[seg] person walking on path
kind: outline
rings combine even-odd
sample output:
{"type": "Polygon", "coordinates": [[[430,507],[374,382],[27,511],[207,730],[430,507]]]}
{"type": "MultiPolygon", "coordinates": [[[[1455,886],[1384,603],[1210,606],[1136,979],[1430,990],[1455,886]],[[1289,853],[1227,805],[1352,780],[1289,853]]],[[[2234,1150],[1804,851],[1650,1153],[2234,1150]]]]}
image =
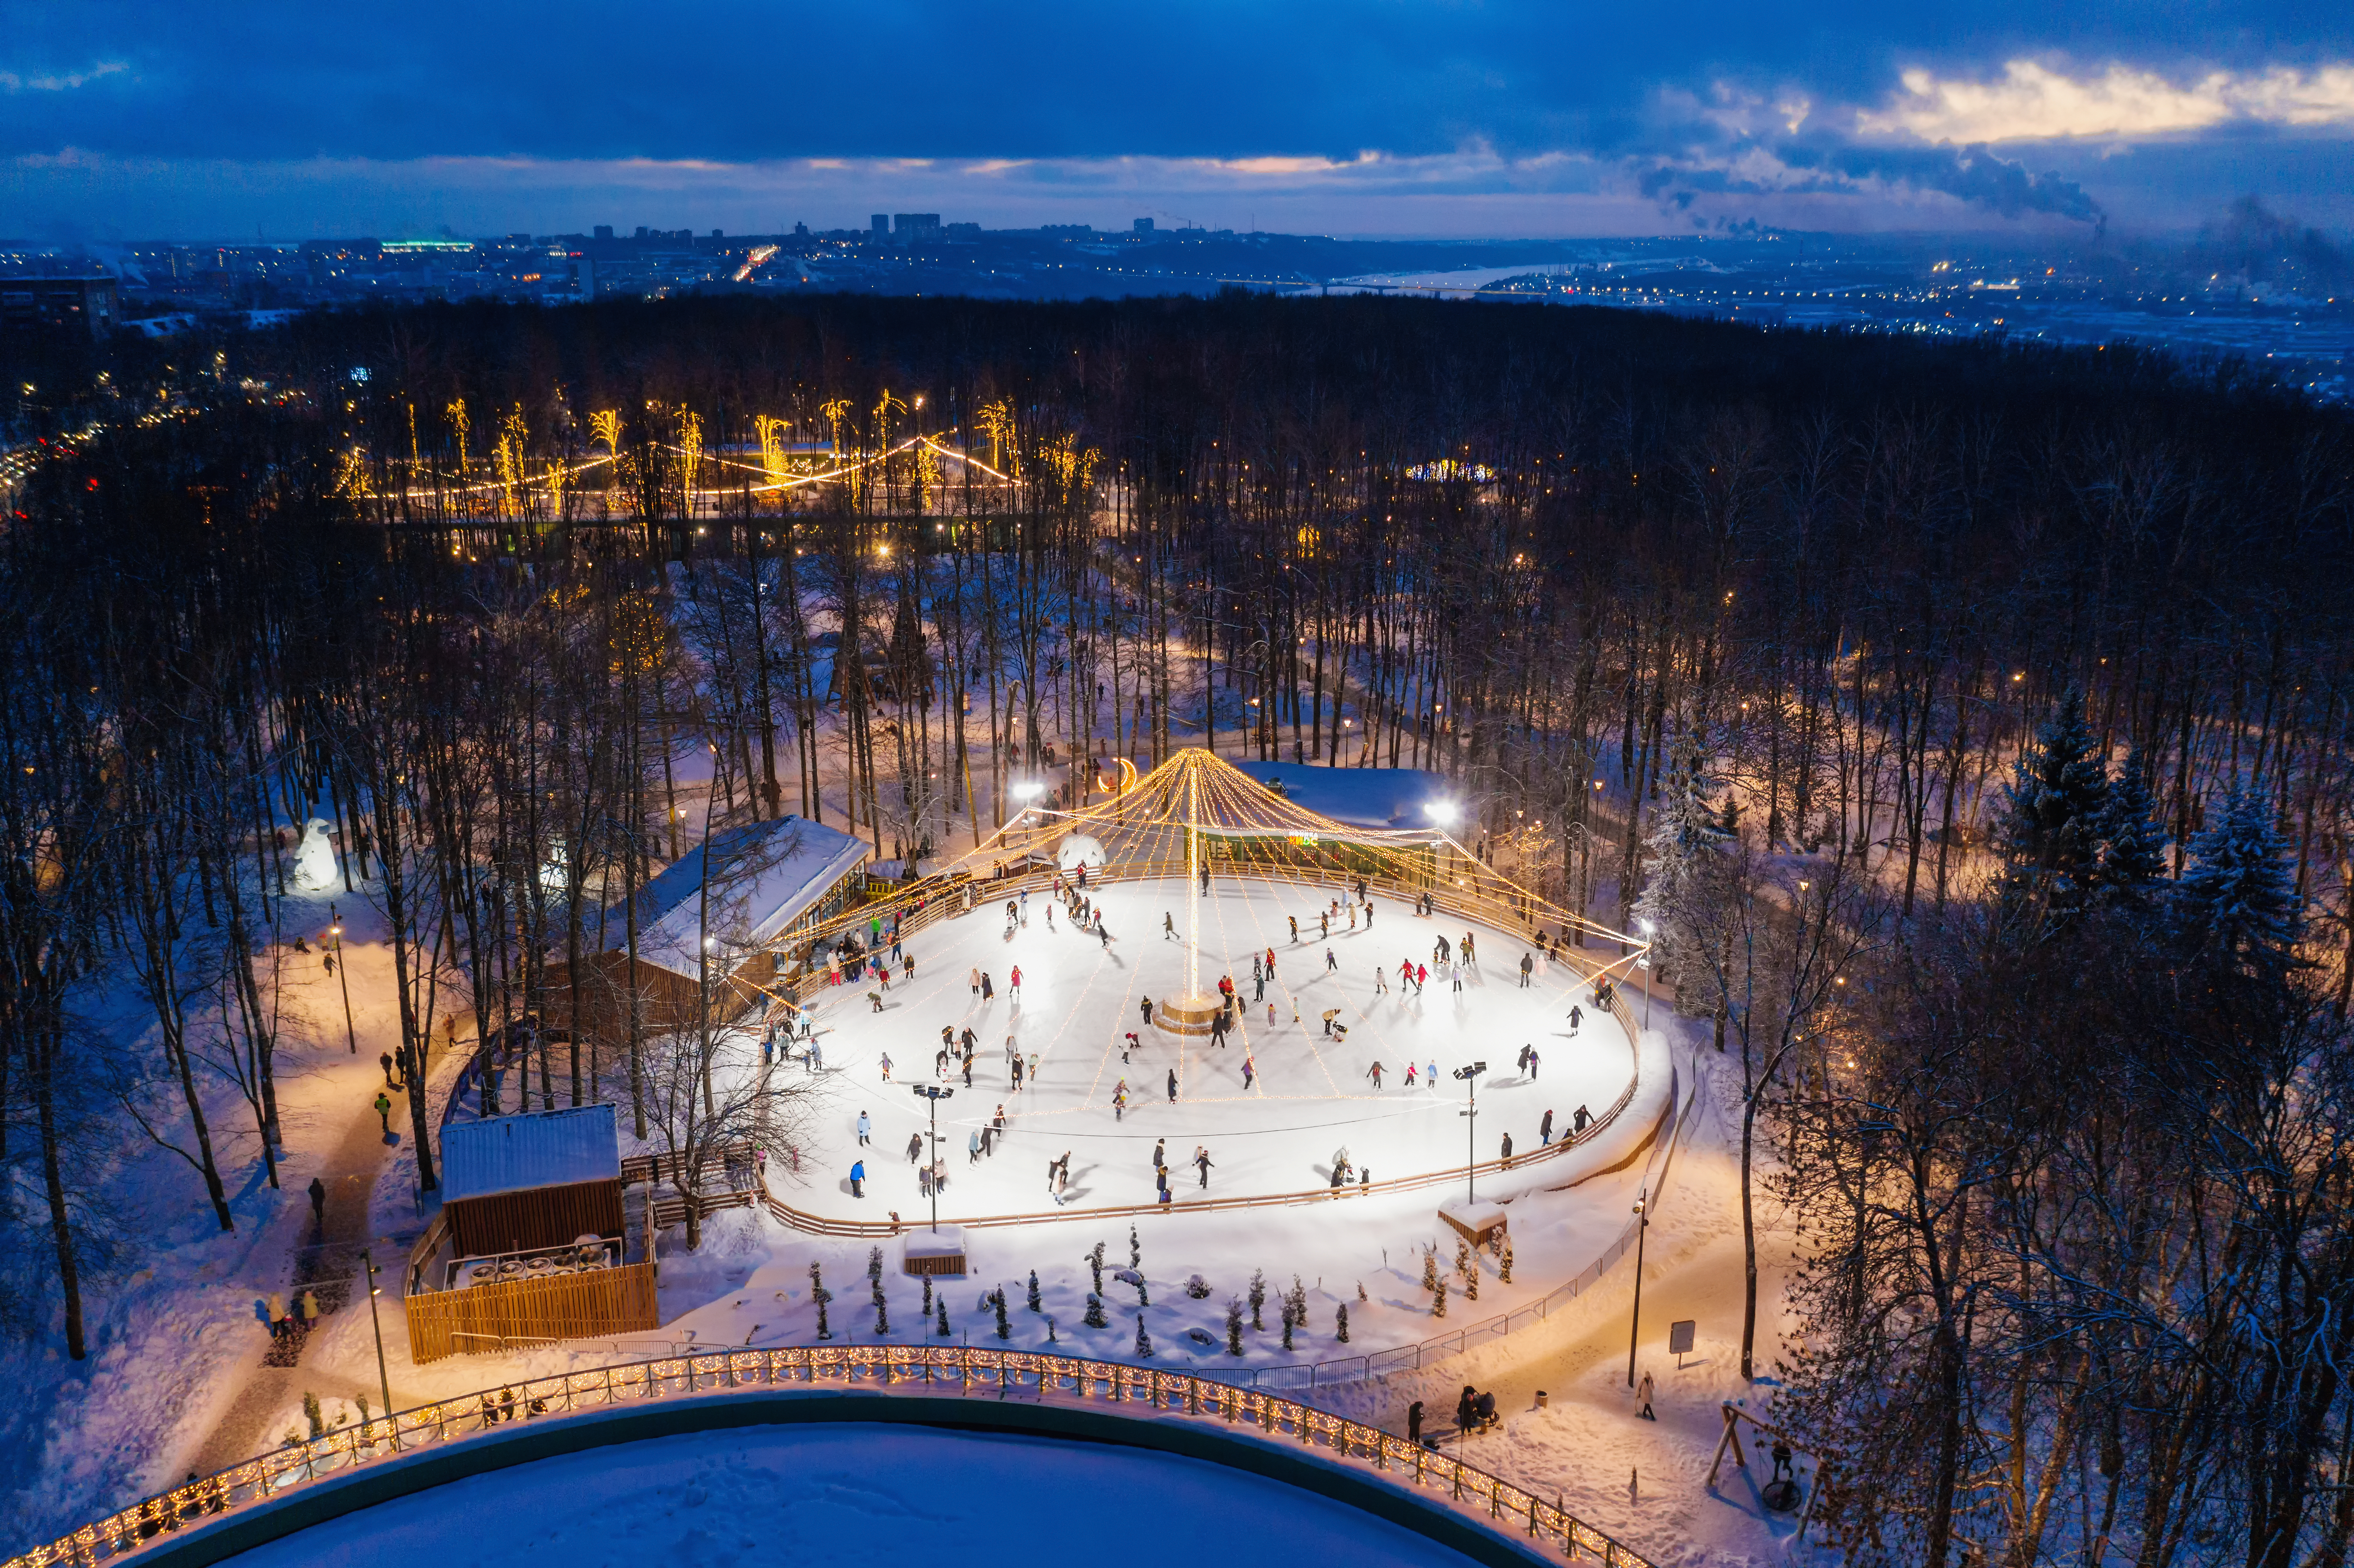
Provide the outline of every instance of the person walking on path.
{"type": "Polygon", "coordinates": [[[1543,1115],[1540,1129],[1541,1137],[1541,1146],[1549,1146],[1553,1121],[1554,1112],[1549,1108],[1543,1115]]]}
{"type": "Polygon", "coordinates": [[[971,995],[976,998],[980,996],[981,980],[981,972],[975,965],[969,972],[969,987],[971,995]]]}
{"type": "Polygon", "coordinates": [[[862,1109],[857,1119],[856,1127],[857,1141],[859,1145],[865,1146],[870,1143],[871,1125],[868,1113],[862,1109]]]}
{"type": "Polygon", "coordinates": [[[387,1052],[380,1054],[380,1065],[384,1073],[385,1084],[387,1088],[394,1086],[392,1072],[394,1064],[392,1055],[387,1052]]]}
{"type": "Polygon", "coordinates": [[[1501,1142],[1500,1159],[1503,1168],[1510,1170],[1512,1154],[1513,1145],[1510,1132],[1502,1134],[1501,1142]]]}
{"type": "Polygon", "coordinates": [[[863,1160],[854,1161],[851,1169],[849,1178],[854,1198],[863,1198],[863,1184],[865,1178],[865,1172],[863,1160]]]}
{"type": "Polygon", "coordinates": [[[1010,977],[1010,991],[1014,999],[1018,1000],[1022,983],[1022,972],[1018,965],[1013,968],[1010,977]]]}
{"type": "Polygon", "coordinates": [[[968,1158],[969,1166],[979,1163],[982,1150],[982,1141],[981,1130],[976,1128],[971,1131],[969,1139],[968,1158]]]}
{"type": "Polygon", "coordinates": [[[1204,1147],[1198,1145],[1193,1160],[1199,1173],[1199,1187],[1206,1191],[1209,1171],[1214,1164],[1204,1147]]]}
{"type": "Polygon", "coordinates": [[[1337,959],[1332,949],[1328,948],[1326,954],[1328,973],[1337,972],[1337,959]]]}
{"type": "Polygon", "coordinates": [[[379,1091],[372,1104],[379,1115],[382,1133],[387,1142],[390,1139],[388,1119],[392,1103],[387,1094],[379,1091]]]}
{"type": "Polygon", "coordinates": [[[1427,1063],[1426,1068],[1426,1086],[1435,1089],[1438,1085],[1438,1076],[1435,1059],[1427,1063]]]}
{"type": "Polygon", "coordinates": [[[1538,1075],[1540,1064],[1540,1054],[1532,1045],[1528,1048],[1527,1071],[1528,1077],[1532,1082],[1538,1075]]]}
{"type": "Polygon", "coordinates": [[[302,1328],[306,1334],[314,1328],[321,1314],[321,1308],[314,1291],[306,1288],[298,1299],[302,1328]]]}
{"type": "Polygon", "coordinates": [[[981,976],[981,997],[984,1002],[993,1000],[994,992],[991,977],[984,970],[981,976]]]}
{"type": "Polygon", "coordinates": [[[1573,1114],[1573,1136],[1580,1136],[1588,1125],[1591,1118],[1586,1106],[1581,1104],[1573,1114]]]}
{"type": "Polygon", "coordinates": [[[314,1226],[323,1235],[323,1210],[327,1193],[326,1189],[320,1178],[314,1175],[308,1187],[308,1195],[314,1216],[314,1226]]]}
{"type": "Polygon", "coordinates": [[[1178,1097],[1178,1081],[1173,1067],[1168,1071],[1167,1081],[1167,1097],[1170,1103],[1175,1103],[1178,1097]]]}
{"type": "Polygon", "coordinates": [[[1570,1011],[1569,1017],[1573,1033],[1578,1033],[1582,1026],[1582,1009],[1575,1003],[1570,1011]]]}
{"type": "Polygon", "coordinates": [[[1533,967],[1533,960],[1531,955],[1524,953],[1520,967],[1520,989],[1529,989],[1533,967]]]}
{"type": "Polygon", "coordinates": [[[879,1062],[882,1081],[886,1084],[891,1082],[892,1062],[887,1054],[882,1054],[879,1062]]]}
{"type": "Polygon", "coordinates": [[[1375,970],[1376,994],[1385,994],[1387,991],[1385,980],[1385,969],[1376,965],[1375,970]]]}
{"type": "Polygon", "coordinates": [[[1243,1068],[1243,1076],[1244,1084],[1246,1093],[1252,1089],[1256,1075],[1255,1057],[1246,1054],[1243,1068]]]}
{"type": "Polygon", "coordinates": [[[1403,1086],[1409,1090],[1416,1086],[1417,1075],[1417,1068],[1416,1064],[1409,1060],[1405,1081],[1403,1086]]]}
{"type": "Polygon", "coordinates": [[[1163,1138],[1157,1140],[1151,1155],[1151,1165],[1156,1170],[1165,1169],[1165,1149],[1166,1139],[1163,1138]]]}
{"type": "Polygon", "coordinates": [[[1427,967],[1417,963],[1416,967],[1416,990],[1417,996],[1422,992],[1426,982],[1427,973],[1427,967]]]}
{"type": "Polygon", "coordinates": [[[282,1340],[287,1334],[289,1323],[286,1303],[282,1293],[274,1293],[268,1298],[267,1309],[270,1336],[273,1340],[282,1340]]]}
{"type": "Polygon", "coordinates": [[[908,1162],[913,1165],[920,1158],[922,1133],[911,1133],[907,1151],[908,1162]]]}
{"type": "Polygon", "coordinates": [[[1368,1075],[1371,1079],[1377,1092],[1382,1088],[1382,1077],[1384,1068],[1377,1059],[1369,1069],[1368,1075]]]}
{"type": "Polygon", "coordinates": [[[1637,1387],[1637,1397],[1639,1406],[1638,1414],[1639,1418],[1657,1422],[1657,1418],[1652,1406],[1655,1389],[1654,1382],[1650,1372],[1647,1368],[1637,1387]]]}

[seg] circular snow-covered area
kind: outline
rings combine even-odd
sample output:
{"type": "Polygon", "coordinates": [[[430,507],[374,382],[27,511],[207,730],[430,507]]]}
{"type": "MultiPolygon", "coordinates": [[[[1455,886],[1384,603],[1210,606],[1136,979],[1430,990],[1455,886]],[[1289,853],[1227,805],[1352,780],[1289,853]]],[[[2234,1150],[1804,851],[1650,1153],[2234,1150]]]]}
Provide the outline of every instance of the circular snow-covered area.
{"type": "MultiPolygon", "coordinates": [[[[937,1107],[949,1180],[938,1215],[958,1220],[1157,1202],[1155,1149],[1172,1169],[1172,1202],[1327,1189],[1339,1158],[1379,1184],[1497,1159],[1505,1135],[1526,1156],[1569,1129],[1580,1107],[1598,1118],[1618,1100],[1636,1067],[1625,1031],[1596,1011],[1574,963],[1539,959],[1522,935],[1414,912],[1412,905],[1377,895],[1371,926],[1341,889],[1214,876],[1202,905],[1199,976],[1186,972],[1187,888],[1183,877],[1092,882],[1087,892],[1103,923],[1078,930],[1053,897],[1035,891],[1011,923],[984,882],[980,910],[909,933],[904,945],[917,971],[872,1003],[862,982],[811,993],[827,1097],[799,1146],[800,1170],[770,1173],[782,1202],[829,1219],[877,1221],[930,1213],[915,1161],[934,1107],[909,1086],[945,1083],[955,1096],[937,1107]],[[1230,976],[1240,1001],[1224,1038],[1158,1028],[1145,1009],[1214,989],[1230,976]],[[941,1029],[975,1040],[972,1076],[942,1061],[941,1029]],[[1483,1061],[1475,1132],[1458,1069],[1483,1061]],[[1068,1153],[1067,1183],[1050,1192],[1044,1168],[1068,1153]],[[1473,934],[1476,964],[1443,963],[1437,943],[1458,960],[1465,934],[1473,934]],[[1397,967],[1409,959],[1428,974],[1418,991],[1403,980],[1397,967]],[[865,1161],[863,1197],[850,1192],[852,1161],[865,1161]],[[1006,1137],[980,1141],[1002,1107],[1006,1137]],[[1272,952],[1277,970],[1262,984],[1251,973],[1272,952]],[[1533,1072],[1520,1065],[1523,1047],[1539,1052],[1533,1072]],[[1204,1181],[1194,1150],[1212,1161],[1204,1181]]],[[[1414,1196],[1410,1210],[1426,1215],[1438,1195],[1414,1196]]]]}
{"type": "Polygon", "coordinates": [[[430,1562],[438,1568],[509,1568],[523,1563],[584,1568],[792,1563],[798,1568],[872,1568],[879,1562],[1013,1567],[1139,1557],[1151,1563],[1211,1566],[1269,1561],[1347,1563],[1351,1568],[1461,1567],[1471,1561],[1435,1542],[1317,1494],[1222,1466],[1155,1452],[1058,1440],[902,1425],[816,1425],[742,1428],[620,1445],[476,1476],[343,1516],[229,1559],[240,1568],[313,1568],[323,1561],[430,1562]]]}
{"type": "Polygon", "coordinates": [[[1057,863],[1064,871],[1072,871],[1083,864],[1090,868],[1100,868],[1108,859],[1105,847],[1099,840],[1090,834],[1073,832],[1062,840],[1057,851],[1057,863]]]}

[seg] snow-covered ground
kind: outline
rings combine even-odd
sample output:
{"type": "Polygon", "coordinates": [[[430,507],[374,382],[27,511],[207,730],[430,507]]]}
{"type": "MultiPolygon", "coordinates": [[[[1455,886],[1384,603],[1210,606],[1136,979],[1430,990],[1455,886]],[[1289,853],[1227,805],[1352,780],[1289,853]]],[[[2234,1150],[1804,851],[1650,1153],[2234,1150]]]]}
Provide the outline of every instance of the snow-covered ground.
{"type": "Polygon", "coordinates": [[[1469,1560],[1412,1531],[1303,1489],[1204,1461],[1105,1446],[916,1427],[820,1425],[698,1434],[613,1446],[482,1476],[358,1511],[231,1558],[239,1568],[310,1568],[318,1563],[430,1561],[445,1568],[507,1568],[519,1563],[562,1563],[564,1568],[641,1568],[652,1563],[725,1568],[739,1563],[786,1560],[807,1568],[870,1568],[881,1559],[1011,1566],[1087,1562],[1143,1550],[1153,1563],[1208,1565],[1248,1562],[1346,1563],[1352,1568],[1462,1568],[1469,1560]]]}

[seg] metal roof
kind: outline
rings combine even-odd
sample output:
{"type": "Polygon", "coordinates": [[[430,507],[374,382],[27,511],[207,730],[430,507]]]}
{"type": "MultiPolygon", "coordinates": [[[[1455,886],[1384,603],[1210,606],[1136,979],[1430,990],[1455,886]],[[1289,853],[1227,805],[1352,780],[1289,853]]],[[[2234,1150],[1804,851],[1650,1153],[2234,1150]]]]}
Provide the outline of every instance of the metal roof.
{"type": "Polygon", "coordinates": [[[620,1171],[615,1107],[609,1103],[564,1109],[502,1117],[480,1121],[451,1123],[442,1130],[443,1195],[444,1202],[532,1189],[619,1179],[620,1171]]]}

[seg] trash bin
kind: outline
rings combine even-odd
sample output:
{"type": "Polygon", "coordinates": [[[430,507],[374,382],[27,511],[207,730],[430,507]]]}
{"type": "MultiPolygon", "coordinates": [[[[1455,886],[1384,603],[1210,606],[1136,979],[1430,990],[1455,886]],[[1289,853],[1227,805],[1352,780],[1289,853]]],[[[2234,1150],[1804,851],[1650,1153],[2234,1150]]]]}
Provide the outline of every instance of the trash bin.
{"type": "Polygon", "coordinates": [[[1542,1410],[1547,1408],[1549,1396],[1546,1391],[1539,1390],[1535,1392],[1535,1408],[1542,1410]]]}

